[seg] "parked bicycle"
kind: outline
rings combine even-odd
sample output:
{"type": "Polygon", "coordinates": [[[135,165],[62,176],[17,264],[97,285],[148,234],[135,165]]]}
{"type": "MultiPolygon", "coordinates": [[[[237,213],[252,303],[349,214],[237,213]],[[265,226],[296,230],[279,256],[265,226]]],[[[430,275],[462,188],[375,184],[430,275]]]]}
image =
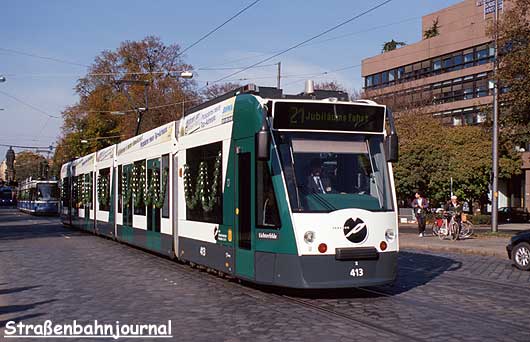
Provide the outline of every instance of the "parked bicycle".
{"type": "Polygon", "coordinates": [[[457,214],[453,212],[445,212],[444,214],[442,226],[438,229],[438,237],[442,240],[448,239],[455,240],[459,238],[460,231],[460,227],[456,219],[457,214]]]}
{"type": "Polygon", "coordinates": [[[474,227],[472,223],[467,219],[467,215],[466,214],[462,214],[462,220],[461,225],[459,239],[464,239],[468,238],[473,235],[474,231],[474,227]]]}
{"type": "Polygon", "coordinates": [[[440,237],[441,240],[448,238],[452,240],[460,239],[464,239],[468,238],[472,236],[474,232],[474,226],[467,218],[467,214],[462,214],[460,227],[458,227],[458,222],[457,222],[455,213],[447,212],[445,214],[441,211],[435,212],[433,221],[431,225],[432,235],[440,237]],[[440,235],[440,230],[442,232],[440,235]]]}

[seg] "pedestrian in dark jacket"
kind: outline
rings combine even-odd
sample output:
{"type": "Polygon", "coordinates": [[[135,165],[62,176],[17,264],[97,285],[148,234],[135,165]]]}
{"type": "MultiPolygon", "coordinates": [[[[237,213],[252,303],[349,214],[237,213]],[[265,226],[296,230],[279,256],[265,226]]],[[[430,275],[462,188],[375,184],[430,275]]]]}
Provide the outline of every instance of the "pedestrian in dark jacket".
{"type": "Polygon", "coordinates": [[[413,206],[415,216],[418,224],[419,237],[424,237],[425,227],[426,221],[425,223],[426,217],[426,211],[428,207],[428,202],[426,198],[422,197],[420,193],[416,191],[415,198],[412,203],[412,208],[413,206]]]}

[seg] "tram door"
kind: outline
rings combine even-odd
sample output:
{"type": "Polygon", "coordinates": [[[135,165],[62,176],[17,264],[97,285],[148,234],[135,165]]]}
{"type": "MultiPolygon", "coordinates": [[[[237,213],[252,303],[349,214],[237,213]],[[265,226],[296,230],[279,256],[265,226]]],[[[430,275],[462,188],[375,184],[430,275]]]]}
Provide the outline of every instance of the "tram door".
{"type": "Polygon", "coordinates": [[[236,204],[235,215],[235,268],[236,274],[249,279],[254,279],[254,255],[255,243],[253,239],[255,233],[253,216],[254,217],[254,167],[254,138],[248,138],[244,139],[236,140],[236,188],[234,200],[236,204]]]}

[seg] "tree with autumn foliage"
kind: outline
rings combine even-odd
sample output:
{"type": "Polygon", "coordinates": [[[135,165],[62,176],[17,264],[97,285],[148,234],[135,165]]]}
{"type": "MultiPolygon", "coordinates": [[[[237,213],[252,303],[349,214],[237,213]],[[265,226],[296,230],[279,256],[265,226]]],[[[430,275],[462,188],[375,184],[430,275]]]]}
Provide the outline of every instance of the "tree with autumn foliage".
{"type": "Polygon", "coordinates": [[[336,81],[323,81],[321,82],[315,82],[314,87],[315,90],[322,90],[341,91],[346,92],[346,90],[344,86],[338,82],[336,81]]]}
{"type": "Polygon", "coordinates": [[[202,96],[203,96],[205,100],[210,100],[227,93],[233,90],[240,88],[241,86],[242,85],[238,83],[228,82],[227,83],[223,83],[213,84],[206,87],[202,92],[202,96]]]}
{"type": "Polygon", "coordinates": [[[149,36],[140,41],[125,41],[114,51],[106,50],[96,57],[87,74],[76,83],[75,90],[79,97],[78,103],[65,109],[62,114],[63,118],[62,135],[58,142],[53,164],[59,166],[69,160],[98,150],[133,136],[135,131],[137,118],[135,109],[146,106],[144,98],[144,85],[139,83],[120,83],[121,80],[147,81],[148,110],[143,113],[140,132],[146,131],[180,118],[186,109],[200,102],[200,97],[196,89],[196,83],[192,80],[179,78],[178,75],[183,71],[193,71],[192,65],[184,63],[180,54],[180,47],[176,44],[166,45],[157,37],[149,36]]]}

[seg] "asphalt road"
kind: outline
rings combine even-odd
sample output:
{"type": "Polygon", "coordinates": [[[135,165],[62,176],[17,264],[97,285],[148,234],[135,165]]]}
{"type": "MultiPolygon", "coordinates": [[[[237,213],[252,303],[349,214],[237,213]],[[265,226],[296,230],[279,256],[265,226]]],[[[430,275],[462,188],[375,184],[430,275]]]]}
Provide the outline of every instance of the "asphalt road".
{"type": "MultiPolygon", "coordinates": [[[[394,341],[530,341],[530,273],[516,270],[508,260],[492,257],[442,253],[438,254],[406,250],[400,252],[398,280],[391,286],[357,289],[316,291],[286,291],[242,284],[106,239],[63,227],[57,218],[34,217],[11,210],[0,210],[0,328],[11,320],[37,324],[52,319],[54,323],[87,322],[158,323],[172,322],[172,332],[176,341],[362,341],[371,340],[394,341]]],[[[1,341],[6,330],[1,330],[1,341]]]]}

